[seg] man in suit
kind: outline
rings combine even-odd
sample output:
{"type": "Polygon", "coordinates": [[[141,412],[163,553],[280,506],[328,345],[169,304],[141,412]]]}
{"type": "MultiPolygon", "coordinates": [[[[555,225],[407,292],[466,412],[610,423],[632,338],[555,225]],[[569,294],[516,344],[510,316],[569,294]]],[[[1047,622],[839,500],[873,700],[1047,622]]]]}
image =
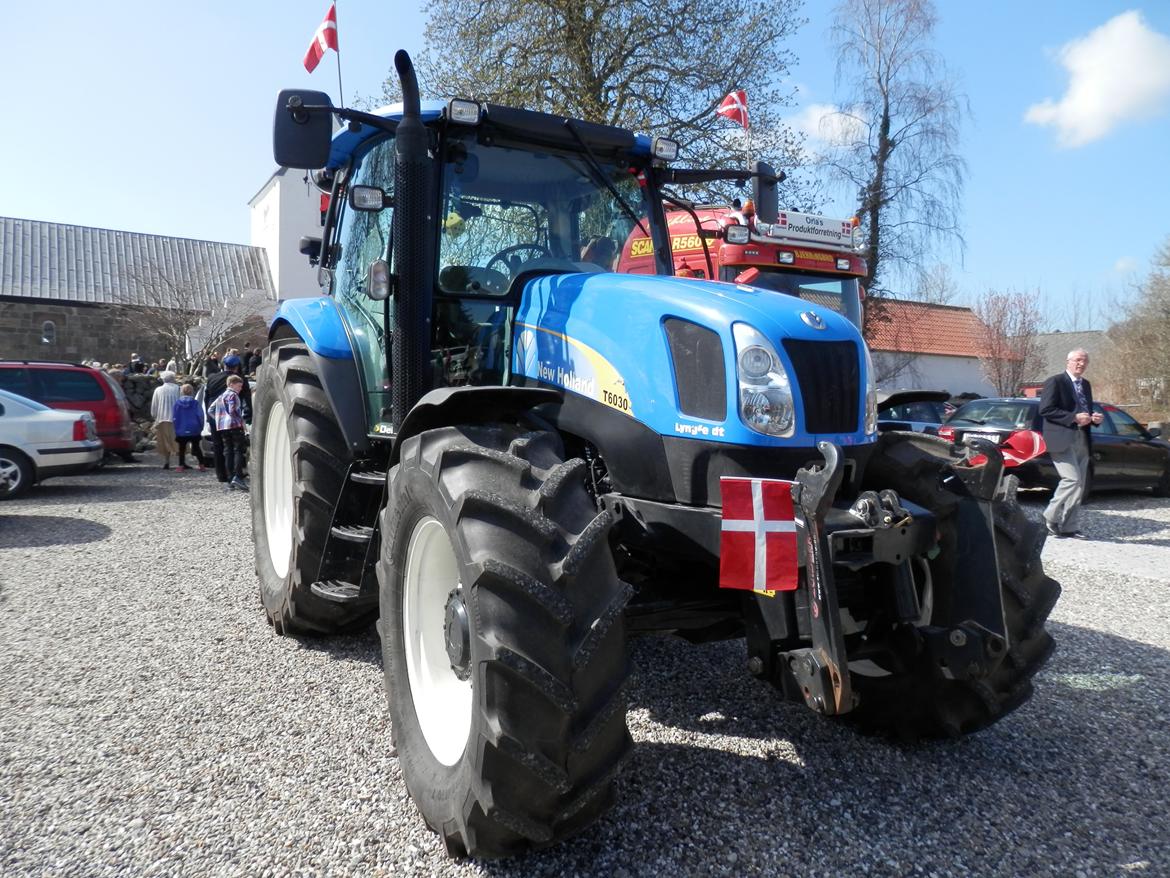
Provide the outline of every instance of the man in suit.
{"type": "Polygon", "coordinates": [[[1094,412],[1091,385],[1083,376],[1089,361],[1088,353],[1078,349],[1069,352],[1066,362],[1066,371],[1046,379],[1041,395],[1040,412],[1043,419],[1043,435],[1047,449],[1061,479],[1044,513],[1048,532],[1057,537],[1083,537],[1082,532],[1077,528],[1076,521],[1087,479],[1091,442],[1091,426],[1102,422],[1103,416],[1094,412]]]}

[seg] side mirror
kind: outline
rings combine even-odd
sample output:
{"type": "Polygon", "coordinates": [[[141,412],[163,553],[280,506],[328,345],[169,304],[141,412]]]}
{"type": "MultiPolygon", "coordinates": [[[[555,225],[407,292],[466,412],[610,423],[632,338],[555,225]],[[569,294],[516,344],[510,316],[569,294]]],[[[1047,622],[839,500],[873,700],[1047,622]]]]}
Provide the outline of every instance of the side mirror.
{"type": "Polygon", "coordinates": [[[328,161],[332,137],[332,103],[327,93],[316,91],[286,89],[279,93],[274,117],[273,134],[273,153],[276,163],[284,167],[311,170],[324,167],[328,161]]]}
{"type": "Polygon", "coordinates": [[[319,260],[322,243],[322,239],[318,237],[302,236],[299,241],[298,249],[300,253],[308,256],[314,262],[319,260]]]}
{"type": "Polygon", "coordinates": [[[778,178],[774,169],[771,165],[761,161],[756,161],[753,166],[753,173],[757,175],[752,177],[752,193],[756,211],[757,220],[764,223],[773,224],[777,222],[779,213],[777,181],[783,177],[778,178]],[[761,179],[760,175],[767,176],[767,180],[761,179]]]}
{"type": "Polygon", "coordinates": [[[1163,436],[1163,428],[1161,424],[1155,424],[1147,428],[1147,432],[1151,438],[1157,438],[1163,436]]]}
{"type": "Polygon", "coordinates": [[[379,187],[359,185],[350,187],[348,198],[350,206],[356,211],[375,212],[380,211],[385,208],[393,206],[393,198],[389,196],[379,187]]]}

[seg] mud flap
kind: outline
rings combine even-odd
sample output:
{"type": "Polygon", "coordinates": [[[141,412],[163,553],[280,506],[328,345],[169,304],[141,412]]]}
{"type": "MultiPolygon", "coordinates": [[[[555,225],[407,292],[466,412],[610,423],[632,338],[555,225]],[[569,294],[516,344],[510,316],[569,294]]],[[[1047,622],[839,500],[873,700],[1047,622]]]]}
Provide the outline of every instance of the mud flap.
{"type": "Polygon", "coordinates": [[[942,484],[961,498],[956,513],[956,530],[960,540],[957,550],[961,562],[956,565],[955,582],[949,624],[921,629],[925,644],[942,676],[952,679],[972,679],[989,675],[1004,657],[1010,645],[1005,619],[995,534],[993,503],[1000,489],[1004,465],[1003,456],[997,445],[985,439],[968,437],[964,444],[987,459],[983,465],[975,467],[955,467],[942,484]]]}

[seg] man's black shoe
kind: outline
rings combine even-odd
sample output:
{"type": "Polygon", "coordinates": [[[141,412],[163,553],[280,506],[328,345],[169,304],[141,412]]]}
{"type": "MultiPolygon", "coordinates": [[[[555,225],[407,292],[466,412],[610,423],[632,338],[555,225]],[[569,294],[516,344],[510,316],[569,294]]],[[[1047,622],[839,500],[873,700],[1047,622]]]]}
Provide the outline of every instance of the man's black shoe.
{"type": "Polygon", "coordinates": [[[1064,538],[1071,538],[1088,539],[1088,537],[1082,532],[1078,530],[1073,530],[1071,531],[1065,531],[1058,535],[1064,538]]]}
{"type": "Polygon", "coordinates": [[[1050,523],[1046,523],[1046,528],[1049,535],[1059,538],[1063,538],[1065,535],[1065,533],[1058,530],[1054,525],[1050,523]]]}

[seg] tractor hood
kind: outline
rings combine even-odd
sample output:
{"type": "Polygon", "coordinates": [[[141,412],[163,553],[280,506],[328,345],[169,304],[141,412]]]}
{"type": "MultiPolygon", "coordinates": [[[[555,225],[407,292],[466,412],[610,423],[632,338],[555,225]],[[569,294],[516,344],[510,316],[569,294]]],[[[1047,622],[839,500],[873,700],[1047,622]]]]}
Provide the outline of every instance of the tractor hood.
{"type": "Polygon", "coordinates": [[[661,434],[688,436],[737,444],[807,446],[823,439],[848,446],[872,440],[863,430],[868,367],[865,345],[854,325],[831,309],[789,296],[744,285],[679,278],[608,273],[543,275],[526,284],[517,313],[512,358],[513,375],[582,395],[638,421],[661,434]],[[747,323],[772,344],[790,379],[798,419],[791,437],[772,437],[749,429],[739,417],[740,396],[733,326],[747,323]],[[836,430],[810,429],[827,399],[846,412],[833,421],[836,430]]]}

